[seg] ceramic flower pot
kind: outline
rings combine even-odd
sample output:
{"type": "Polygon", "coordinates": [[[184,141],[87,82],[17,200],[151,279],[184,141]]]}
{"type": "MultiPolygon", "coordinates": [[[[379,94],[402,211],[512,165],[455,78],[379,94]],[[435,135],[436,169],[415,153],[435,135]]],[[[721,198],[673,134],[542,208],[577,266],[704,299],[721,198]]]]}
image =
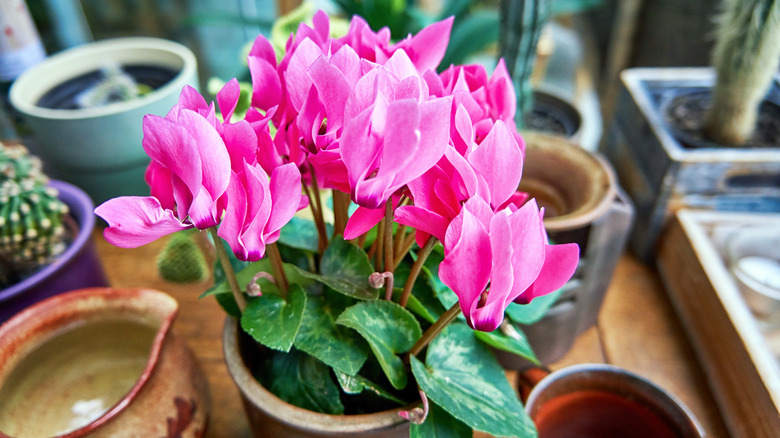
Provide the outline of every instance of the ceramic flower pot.
{"type": "Polygon", "coordinates": [[[207,382],[192,353],[182,340],[175,336],[171,328],[178,306],[172,297],[155,290],[94,288],[75,291],[50,298],[23,311],[0,327],[0,407],[0,437],[49,437],[53,436],[82,437],[201,437],[206,429],[210,405],[207,382]]]}
{"type": "Polygon", "coordinates": [[[149,160],[142,147],[142,121],[145,114],[165,115],[176,102],[184,85],[198,86],[196,57],[189,49],[175,42],[153,38],[122,38],[102,41],[73,48],[52,56],[24,73],[14,82],[9,95],[11,103],[22,115],[34,133],[30,147],[45,163],[47,173],[53,177],[70,182],[82,188],[99,204],[112,197],[123,195],[148,195],[148,188],[144,179],[144,173],[149,160]],[[89,78],[111,64],[129,68],[159,69],[141,72],[154,89],[144,96],[101,106],[73,109],[66,101],[81,92],[91,83],[89,78]],[[167,81],[154,78],[153,71],[171,71],[167,81]],[[51,97],[54,89],[58,96],[51,97]]]}
{"type": "MultiPolygon", "coordinates": [[[[588,151],[563,138],[536,132],[523,132],[526,143],[526,154],[520,190],[530,193],[545,210],[544,223],[550,239],[556,243],[577,243],[580,248],[580,262],[574,276],[564,287],[564,292],[541,320],[522,327],[538,358],[544,363],[551,363],[562,357],[570,348],[577,336],[595,323],[618,259],[624,249],[633,216],[633,207],[618,185],[611,165],[599,155],[588,151]]],[[[518,357],[498,352],[501,363],[508,368],[517,369],[527,364],[518,357]]]]}
{"type": "Polygon", "coordinates": [[[270,438],[281,437],[289,438],[338,437],[409,438],[409,422],[398,415],[402,408],[370,414],[354,415],[331,415],[313,412],[284,402],[266,389],[252,376],[251,364],[260,354],[253,341],[242,335],[237,322],[234,318],[227,318],[223,333],[223,351],[228,369],[241,394],[246,413],[254,436],[258,438],[266,437],[270,438]]]}
{"type": "Polygon", "coordinates": [[[70,213],[78,225],[78,231],[72,243],[56,261],[21,281],[0,291],[0,324],[25,307],[49,297],[66,291],[89,287],[108,286],[108,281],[93,243],[92,236],[95,225],[94,206],[89,196],[77,187],[61,181],[51,181],[50,185],[59,191],[59,198],[70,208],[70,213]]]}

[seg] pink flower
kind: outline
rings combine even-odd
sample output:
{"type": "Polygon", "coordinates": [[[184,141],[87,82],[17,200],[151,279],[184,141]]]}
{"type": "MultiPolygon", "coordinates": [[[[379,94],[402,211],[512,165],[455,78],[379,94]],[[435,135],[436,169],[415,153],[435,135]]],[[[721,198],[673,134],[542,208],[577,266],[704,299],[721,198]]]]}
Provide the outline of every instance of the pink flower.
{"type": "Polygon", "coordinates": [[[475,196],[466,203],[458,216],[451,222],[445,237],[445,257],[439,268],[440,279],[455,292],[466,320],[472,328],[482,331],[492,331],[501,324],[506,307],[513,301],[528,303],[534,298],[556,290],[570,278],[576,268],[579,252],[577,244],[548,245],[540,211],[534,199],[514,211],[507,209],[494,213],[488,204],[481,198],[475,196]]]}
{"type": "Polygon", "coordinates": [[[280,166],[273,170],[270,179],[260,166],[252,166],[246,163],[240,173],[233,173],[228,190],[228,200],[225,217],[217,234],[226,241],[239,259],[246,261],[258,261],[265,255],[265,246],[278,240],[281,228],[288,223],[298,209],[306,204],[303,200],[301,189],[301,176],[296,165],[290,163],[280,166]]]}
{"type": "MultiPolygon", "coordinates": [[[[184,87],[179,101],[164,118],[152,115],[145,116],[143,122],[143,148],[152,159],[146,173],[146,179],[150,187],[151,197],[121,197],[109,200],[94,211],[110,224],[104,234],[109,242],[122,247],[137,247],[180,229],[191,228],[206,229],[219,223],[225,209],[226,200],[224,196],[230,182],[231,168],[244,159],[252,159],[258,143],[254,132],[245,121],[234,125],[218,123],[213,105],[207,105],[204,99],[192,88],[184,87]]],[[[228,84],[226,93],[221,100],[229,104],[232,85],[228,84]]]]}
{"type": "Polygon", "coordinates": [[[344,129],[338,145],[341,155],[347,169],[352,198],[355,203],[370,209],[379,208],[393,193],[431,168],[441,158],[448,143],[449,121],[451,98],[436,98],[420,101],[426,97],[419,77],[413,76],[400,79],[383,67],[372,70],[360,79],[346,104],[344,129]]]}

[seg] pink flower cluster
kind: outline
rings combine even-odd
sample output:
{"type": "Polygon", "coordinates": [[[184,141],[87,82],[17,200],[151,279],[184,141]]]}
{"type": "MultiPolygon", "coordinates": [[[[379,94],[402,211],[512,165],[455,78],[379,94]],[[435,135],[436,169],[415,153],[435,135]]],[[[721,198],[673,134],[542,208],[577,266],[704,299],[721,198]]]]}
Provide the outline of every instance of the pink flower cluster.
{"type": "Polygon", "coordinates": [[[230,122],[239,94],[237,82],[231,80],[216,97],[224,122],[217,121],[214,108],[192,89],[185,89],[177,106],[164,118],[148,115],[144,120],[144,148],[153,160],[146,175],[153,196],[142,198],[116,198],[95,209],[109,224],[105,238],[119,246],[137,246],[188,226],[203,229],[219,225],[219,232],[240,259],[256,260],[263,256],[265,245],[278,239],[280,228],[309,200],[301,195],[301,183],[347,192],[358,208],[350,217],[344,234],[347,240],[364,234],[383,218],[386,203],[392,202],[395,222],[415,228],[420,246],[433,236],[444,244],[445,258],[439,269],[441,280],[455,291],[468,323],[477,330],[492,331],[501,323],[506,306],[513,301],[526,303],[558,288],[573,275],[580,252],[575,244],[549,245],[537,204],[516,190],[522,174],[524,144],[514,125],[515,91],[502,61],[490,76],[482,65],[451,66],[440,74],[435,72],[447,48],[452,19],[439,22],[393,45],[387,28],[374,33],[362,19],[354,17],[346,36],[332,39],[327,15],[319,11],[310,26],[303,24],[287,43],[285,56],[278,62],[270,43],[261,35],[253,45],[248,59],[253,85],[252,106],[242,121],[230,122]]]}

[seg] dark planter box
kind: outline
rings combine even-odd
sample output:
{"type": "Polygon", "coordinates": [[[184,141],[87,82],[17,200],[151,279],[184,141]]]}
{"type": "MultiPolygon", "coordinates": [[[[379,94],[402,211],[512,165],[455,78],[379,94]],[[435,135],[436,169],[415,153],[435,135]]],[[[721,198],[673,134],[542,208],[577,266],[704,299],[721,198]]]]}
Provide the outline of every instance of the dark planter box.
{"type": "MultiPolygon", "coordinates": [[[[622,186],[634,202],[637,217],[630,239],[631,248],[642,259],[648,262],[654,257],[657,240],[669,218],[681,207],[706,210],[780,212],[780,148],[742,148],[720,147],[686,148],[672,133],[661,112],[661,108],[668,99],[682,92],[709,89],[715,81],[714,69],[706,68],[637,68],[624,71],[621,75],[621,82],[613,119],[600,150],[613,163],[622,186]]],[[[766,99],[780,103],[780,90],[776,82],[766,99]]]]}

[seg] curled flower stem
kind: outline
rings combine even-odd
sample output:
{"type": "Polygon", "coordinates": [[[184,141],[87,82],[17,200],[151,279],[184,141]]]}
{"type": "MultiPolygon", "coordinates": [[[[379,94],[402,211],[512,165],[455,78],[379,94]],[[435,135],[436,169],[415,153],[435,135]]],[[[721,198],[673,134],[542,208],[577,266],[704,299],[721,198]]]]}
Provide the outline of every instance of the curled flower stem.
{"type": "Polygon", "coordinates": [[[281,297],[286,298],[289,287],[289,284],[283,269],[283,262],[278,248],[275,242],[266,246],[271,263],[274,276],[281,292],[281,297]]]}
{"type": "Polygon", "coordinates": [[[457,302],[449,309],[432,325],[426,330],[420,338],[409,351],[408,357],[415,356],[426,346],[451,322],[460,314],[460,307],[459,302],[457,302]]]}
{"type": "Polygon", "coordinates": [[[412,288],[426,260],[438,241],[435,237],[431,236],[423,247],[419,252],[416,260],[412,267],[408,278],[405,284],[403,292],[398,303],[402,306],[405,307],[412,290],[412,288]]]}
{"type": "Polygon", "coordinates": [[[208,230],[214,241],[217,257],[224,271],[233,296],[239,309],[242,313],[246,307],[246,301],[240,289],[235,273],[229,260],[228,256],[221,239],[217,234],[217,227],[209,227],[208,230]]]}
{"type": "Polygon", "coordinates": [[[392,272],[373,272],[369,277],[369,283],[372,287],[377,289],[383,286],[383,285],[387,287],[387,290],[385,298],[388,301],[392,299],[392,295],[394,284],[394,276],[392,272]]]}

